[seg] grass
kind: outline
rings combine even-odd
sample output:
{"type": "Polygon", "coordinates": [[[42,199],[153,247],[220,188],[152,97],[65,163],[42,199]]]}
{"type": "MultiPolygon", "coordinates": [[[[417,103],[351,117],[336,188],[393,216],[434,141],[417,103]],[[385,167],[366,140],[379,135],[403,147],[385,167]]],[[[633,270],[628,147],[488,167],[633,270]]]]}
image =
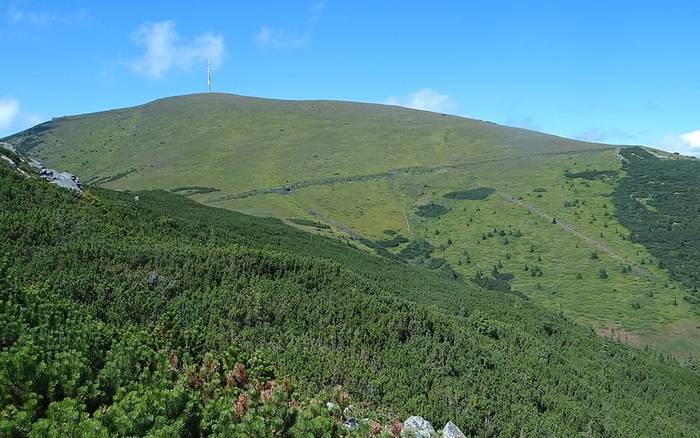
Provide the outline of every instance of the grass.
{"type": "Polygon", "coordinates": [[[296,102],[250,98],[224,94],[200,94],[159,100],[139,107],[66,118],[40,126],[41,143],[34,141],[33,133],[8,139],[24,151],[45,159],[48,164],[74,172],[86,178],[111,176],[136,168],[136,172],[107,184],[108,187],[122,189],[179,187],[184,180],[189,185],[220,188],[224,192],[240,192],[261,187],[272,187],[295,181],[336,176],[370,174],[409,166],[448,165],[566,150],[599,150],[601,146],[463,118],[388,106],[330,101],[296,102]]]}
{"type": "MultiPolygon", "coordinates": [[[[432,258],[446,260],[458,274],[470,279],[479,271],[489,274],[500,261],[503,271],[515,275],[508,283],[539,305],[563,313],[607,336],[625,335],[628,342],[685,357],[686,353],[700,354],[700,335],[695,308],[682,299],[686,291],[657,266],[654,257],[642,246],[623,239],[630,232],[617,221],[610,197],[624,174],[613,147],[575,141],[474,120],[388,106],[326,101],[291,102],[212,94],[163,99],[140,107],[61,119],[8,140],[49,164],[120,190],[184,187],[216,187],[220,192],[188,191],[190,197],[199,202],[255,215],[300,220],[300,228],[368,247],[361,242],[388,241],[385,230],[391,230],[413,241],[425,240],[433,246],[432,258]],[[309,183],[285,194],[265,193],[239,199],[221,198],[260,188],[273,188],[299,182],[309,183]],[[534,266],[542,269],[542,276],[530,276],[534,266]],[[320,223],[331,228],[307,227],[305,223],[320,223]],[[609,274],[607,279],[597,278],[601,267],[609,274]],[[333,178],[358,178],[335,183],[333,178]],[[578,234],[562,227],[569,223],[578,234]],[[621,272],[629,264],[631,272],[621,272]]],[[[409,245],[404,241],[386,246],[388,251],[397,255],[409,245]]]]}

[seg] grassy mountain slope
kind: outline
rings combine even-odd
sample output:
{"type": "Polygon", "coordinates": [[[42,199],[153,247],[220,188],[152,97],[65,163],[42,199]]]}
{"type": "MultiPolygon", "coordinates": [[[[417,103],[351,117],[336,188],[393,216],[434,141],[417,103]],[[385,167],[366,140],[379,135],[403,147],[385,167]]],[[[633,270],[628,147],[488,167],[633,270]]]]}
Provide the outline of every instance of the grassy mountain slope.
{"type": "MultiPolygon", "coordinates": [[[[243,357],[263,356],[247,364],[270,361],[279,377],[292,377],[304,393],[314,393],[342,383],[356,400],[367,400],[367,409],[391,417],[418,413],[437,423],[451,419],[475,436],[549,435],[630,436],[651,435],[696,436],[700,427],[697,371],[679,366],[672,358],[599,338],[590,330],[515,295],[479,289],[475,285],[361,251],[333,239],[302,232],[272,219],[261,219],[207,207],[162,191],[127,193],[94,188],[82,196],[20,175],[3,164],[0,168],[0,245],[6,253],[1,273],[13,287],[2,287],[2,341],[0,345],[0,378],[4,379],[2,398],[2,426],[16,420],[25,425],[45,416],[36,433],[81,417],[80,427],[102,427],[113,433],[134,434],[151,428],[170,435],[225,424],[245,435],[237,417],[217,418],[214,413],[228,412],[239,390],[229,393],[215,385],[208,395],[196,379],[175,385],[170,401],[152,416],[140,415],[139,405],[153,409],[159,393],[180,379],[164,363],[173,352],[202,375],[211,377],[211,357],[223,358],[233,345],[243,357]],[[36,318],[61,321],[62,306],[73,306],[85,315],[69,317],[95,325],[93,338],[82,332],[62,337],[36,318]],[[47,367],[18,366],[17,356],[44,341],[62,354],[45,356],[47,367]],[[108,349],[143,368],[163,371],[141,375],[118,374],[134,367],[98,358],[108,349]],[[125,331],[125,341],[111,348],[109,330],[125,331]],[[21,335],[20,325],[32,327],[33,341],[21,335]],[[80,376],[76,382],[53,383],[67,375],[80,376]],[[49,371],[83,366],[78,374],[49,371]],[[83,347],[88,339],[100,340],[100,347],[83,347]],[[32,308],[37,315],[23,318],[32,308]]],[[[264,427],[262,418],[294,419],[294,415],[270,410],[256,397],[259,421],[250,427],[264,427]]]]}
{"type": "Polygon", "coordinates": [[[19,150],[44,157],[48,164],[74,172],[87,178],[104,178],[134,171],[120,180],[119,188],[172,188],[188,185],[216,188],[226,194],[282,185],[288,182],[343,176],[373,174],[411,166],[453,165],[500,158],[570,150],[600,150],[600,145],[572,141],[524,130],[498,126],[490,123],[389,106],[329,101],[287,101],[262,99],[223,94],[201,94],[162,99],[139,107],[60,119],[39,126],[40,141],[34,143],[30,134],[26,142],[16,141],[19,150]]]}
{"type": "Polygon", "coordinates": [[[640,346],[648,345],[683,358],[689,354],[700,355],[697,307],[685,299],[692,288],[682,282],[641,242],[628,239],[635,231],[619,220],[614,195],[627,176],[621,156],[614,147],[570,140],[463,118],[388,106],[326,101],[281,101],[220,94],[203,94],[163,99],[142,106],[54,120],[9,138],[10,143],[56,167],[72,171],[93,184],[123,190],[164,188],[206,204],[261,216],[274,216],[305,230],[334,237],[383,254],[396,256],[416,265],[452,273],[487,286],[520,292],[539,304],[592,326],[598,333],[640,346]],[[472,196],[470,190],[484,189],[483,196],[472,196]]]}

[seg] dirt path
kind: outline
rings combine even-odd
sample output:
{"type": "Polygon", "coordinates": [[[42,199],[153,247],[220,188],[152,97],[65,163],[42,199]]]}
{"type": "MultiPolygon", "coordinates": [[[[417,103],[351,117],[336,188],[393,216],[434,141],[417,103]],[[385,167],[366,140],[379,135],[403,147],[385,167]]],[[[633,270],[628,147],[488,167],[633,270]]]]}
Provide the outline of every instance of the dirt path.
{"type": "Polygon", "coordinates": [[[445,170],[453,170],[468,169],[477,166],[510,160],[514,160],[529,159],[537,157],[587,153],[614,149],[612,148],[603,148],[593,151],[587,150],[550,152],[518,157],[508,157],[491,159],[453,165],[454,164],[431,166],[415,166],[392,169],[388,171],[363,175],[337,176],[318,179],[297,181],[280,186],[254,189],[248,191],[225,195],[206,201],[206,203],[215,203],[238,199],[244,199],[250,197],[274,193],[279,194],[289,194],[296,190],[308,187],[339,184],[340,183],[370,181],[380,179],[392,178],[399,174],[414,175],[420,175],[437,172],[445,170]]]}
{"type": "MultiPolygon", "coordinates": [[[[557,218],[555,223],[561,227],[561,228],[587,243],[598,250],[607,254],[613,258],[630,265],[640,274],[647,276],[652,275],[647,270],[642,268],[637,265],[630,262],[607,246],[585,235],[579,231],[572,225],[562,221],[557,218]]],[[[500,193],[502,197],[503,197],[510,202],[525,208],[550,222],[554,219],[554,217],[541,209],[525,202],[507,193],[500,193]]]]}

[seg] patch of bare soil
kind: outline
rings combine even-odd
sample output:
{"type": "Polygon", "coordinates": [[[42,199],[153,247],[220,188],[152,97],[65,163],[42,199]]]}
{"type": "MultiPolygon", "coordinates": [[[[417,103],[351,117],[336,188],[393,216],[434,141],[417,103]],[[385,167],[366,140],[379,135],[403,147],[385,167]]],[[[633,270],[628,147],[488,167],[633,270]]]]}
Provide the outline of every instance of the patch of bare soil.
{"type": "Polygon", "coordinates": [[[632,345],[637,347],[641,345],[641,341],[639,336],[622,328],[618,326],[611,327],[599,328],[595,330],[599,336],[616,341],[626,343],[624,344],[632,345]]]}

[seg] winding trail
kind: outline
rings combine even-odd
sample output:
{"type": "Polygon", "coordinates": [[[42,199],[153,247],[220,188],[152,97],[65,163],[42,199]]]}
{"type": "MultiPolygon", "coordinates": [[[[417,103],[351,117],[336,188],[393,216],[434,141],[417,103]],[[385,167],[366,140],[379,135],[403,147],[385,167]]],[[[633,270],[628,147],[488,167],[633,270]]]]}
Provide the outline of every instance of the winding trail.
{"type": "MultiPolygon", "coordinates": [[[[587,243],[598,250],[607,254],[612,258],[630,265],[640,274],[647,276],[651,275],[650,272],[633,263],[631,263],[622,256],[618,254],[610,248],[602,243],[580,232],[572,225],[562,221],[557,217],[556,222],[561,228],[587,243]]],[[[519,199],[510,194],[500,192],[501,196],[510,202],[525,208],[550,222],[555,218],[543,210],[519,199]]]]}
{"type": "Polygon", "coordinates": [[[452,164],[432,166],[413,166],[393,169],[383,172],[362,175],[340,176],[298,181],[279,186],[254,189],[242,192],[230,194],[207,200],[206,203],[216,203],[274,193],[284,195],[289,194],[299,189],[324,185],[331,185],[350,182],[358,182],[392,178],[399,174],[414,175],[421,175],[438,172],[445,170],[454,170],[467,169],[481,165],[512,160],[532,159],[537,157],[578,154],[604,151],[615,148],[601,148],[594,150],[583,150],[548,152],[523,156],[496,158],[461,164],[452,164]]]}

